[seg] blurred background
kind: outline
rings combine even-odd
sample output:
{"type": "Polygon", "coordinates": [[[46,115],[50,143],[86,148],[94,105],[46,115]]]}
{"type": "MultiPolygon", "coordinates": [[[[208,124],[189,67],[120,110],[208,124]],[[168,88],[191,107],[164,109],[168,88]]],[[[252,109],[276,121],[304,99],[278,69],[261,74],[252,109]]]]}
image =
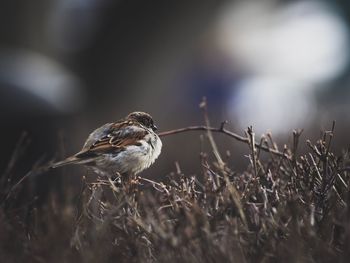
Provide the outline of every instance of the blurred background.
{"type": "MultiPolygon", "coordinates": [[[[318,135],[320,130],[330,128],[333,120],[337,120],[335,147],[340,149],[350,145],[348,136],[350,99],[350,32],[350,2],[343,0],[321,1],[263,0],[239,1],[217,0],[166,1],[108,0],[51,0],[25,1],[2,1],[0,8],[0,97],[1,138],[0,169],[5,170],[21,134],[26,131],[31,142],[16,168],[19,177],[29,170],[38,159],[59,159],[78,151],[91,131],[102,124],[119,119],[136,110],[150,112],[161,131],[204,123],[198,106],[203,96],[207,97],[212,126],[218,126],[224,119],[229,121],[228,128],[240,134],[252,124],[258,136],[270,130],[276,139],[287,143],[294,128],[305,128],[304,138],[318,135]]],[[[162,177],[174,170],[174,162],[178,160],[186,175],[200,172],[199,152],[201,148],[198,133],[187,133],[164,138],[162,155],[152,168],[142,173],[147,177],[162,177]]],[[[231,166],[239,169],[250,161],[243,155],[248,153],[248,147],[218,134],[217,139],[223,152],[231,150],[231,166]]],[[[60,176],[62,169],[35,182],[35,188],[39,193],[63,188],[81,177],[60,176]]],[[[82,174],[80,168],[68,167],[69,173],[82,174]]]]}

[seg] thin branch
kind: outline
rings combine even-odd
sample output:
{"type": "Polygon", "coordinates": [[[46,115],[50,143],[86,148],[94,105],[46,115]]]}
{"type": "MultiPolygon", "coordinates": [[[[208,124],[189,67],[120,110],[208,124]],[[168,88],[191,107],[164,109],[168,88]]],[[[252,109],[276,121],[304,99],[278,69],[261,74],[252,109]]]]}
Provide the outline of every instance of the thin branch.
{"type": "MultiPolygon", "coordinates": [[[[190,126],[183,128],[177,129],[161,132],[158,135],[161,137],[163,137],[175,134],[187,132],[192,131],[208,131],[222,133],[241,142],[245,143],[249,145],[250,143],[249,138],[241,136],[226,129],[221,127],[217,128],[204,126],[205,125],[202,125],[198,126],[190,126]]],[[[292,159],[290,158],[292,157],[285,153],[281,152],[276,149],[270,148],[263,145],[260,145],[260,143],[255,143],[255,147],[263,151],[272,153],[273,154],[277,156],[282,157],[288,159],[292,159]]]]}
{"type": "MultiPolygon", "coordinates": [[[[224,171],[224,163],[220,155],[219,151],[215,142],[212,135],[211,131],[208,128],[207,130],[207,136],[209,140],[211,147],[212,145],[213,152],[218,162],[220,168],[224,171]]],[[[200,107],[203,111],[204,118],[206,126],[206,127],[210,127],[210,121],[208,115],[207,106],[207,102],[205,97],[203,97],[201,104],[200,102],[200,107]]],[[[225,122],[223,122],[220,127],[221,130],[225,129],[224,128],[225,122]]]]}
{"type": "MultiPolygon", "coordinates": [[[[252,126],[249,126],[247,132],[249,136],[249,143],[252,153],[252,160],[254,171],[255,178],[257,178],[258,174],[257,167],[256,153],[256,149],[255,145],[256,145],[255,139],[255,135],[253,131],[252,126]]],[[[260,147],[260,144],[256,144],[259,145],[260,147]]]]}

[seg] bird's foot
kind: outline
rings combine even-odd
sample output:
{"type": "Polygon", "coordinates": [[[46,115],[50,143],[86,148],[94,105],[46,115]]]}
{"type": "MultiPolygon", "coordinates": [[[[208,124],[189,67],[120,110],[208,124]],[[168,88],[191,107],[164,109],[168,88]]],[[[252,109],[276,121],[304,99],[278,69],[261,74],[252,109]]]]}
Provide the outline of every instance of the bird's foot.
{"type": "Polygon", "coordinates": [[[141,181],[141,177],[140,176],[136,176],[138,177],[133,178],[130,180],[130,184],[135,186],[140,185],[142,185],[140,181],[141,181]]]}

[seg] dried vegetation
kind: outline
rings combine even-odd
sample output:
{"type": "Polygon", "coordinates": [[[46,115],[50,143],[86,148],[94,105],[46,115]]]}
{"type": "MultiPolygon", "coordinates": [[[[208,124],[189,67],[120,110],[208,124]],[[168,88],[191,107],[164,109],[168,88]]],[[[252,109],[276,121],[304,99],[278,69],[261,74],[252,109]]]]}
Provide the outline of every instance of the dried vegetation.
{"type": "MultiPolygon", "coordinates": [[[[201,169],[196,176],[188,176],[182,172],[179,163],[171,174],[162,180],[155,181],[140,177],[138,184],[131,185],[125,181],[121,186],[110,180],[100,179],[94,182],[82,181],[82,187],[73,204],[50,197],[42,208],[35,207],[35,200],[18,201],[27,183],[15,184],[11,181],[11,169],[1,176],[0,193],[0,255],[7,263],[27,260],[33,262],[232,262],[346,262],[350,252],[350,215],[349,204],[350,162],[348,149],[339,157],[330,150],[334,133],[334,124],[330,131],[325,131],[315,143],[307,141],[309,152],[297,155],[301,131],[294,131],[292,145],[279,150],[269,134],[256,143],[253,130],[249,127],[241,141],[249,146],[249,156],[250,163],[244,172],[236,172],[219,152],[211,133],[220,132],[230,136],[223,123],[218,129],[209,127],[209,121],[205,114],[205,125],[160,134],[164,136],[189,130],[205,130],[212,152],[200,152],[201,169]],[[261,158],[263,150],[265,157],[261,158]],[[209,157],[214,156],[214,161],[209,157]]],[[[206,111],[204,101],[201,107],[206,111]]]]}

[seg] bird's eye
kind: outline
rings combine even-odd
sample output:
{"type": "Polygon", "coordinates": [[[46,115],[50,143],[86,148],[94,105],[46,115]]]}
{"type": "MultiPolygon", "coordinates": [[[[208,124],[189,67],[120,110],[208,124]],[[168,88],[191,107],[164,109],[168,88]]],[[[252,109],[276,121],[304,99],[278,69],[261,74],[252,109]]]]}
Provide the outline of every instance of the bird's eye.
{"type": "Polygon", "coordinates": [[[152,120],[148,119],[145,120],[145,124],[147,127],[151,127],[152,125],[152,120]]]}
{"type": "Polygon", "coordinates": [[[149,127],[150,125],[150,121],[146,118],[142,118],[140,121],[144,126],[149,127]]]}
{"type": "Polygon", "coordinates": [[[156,125],[155,126],[153,122],[151,125],[152,130],[155,131],[158,129],[156,125]]]}

